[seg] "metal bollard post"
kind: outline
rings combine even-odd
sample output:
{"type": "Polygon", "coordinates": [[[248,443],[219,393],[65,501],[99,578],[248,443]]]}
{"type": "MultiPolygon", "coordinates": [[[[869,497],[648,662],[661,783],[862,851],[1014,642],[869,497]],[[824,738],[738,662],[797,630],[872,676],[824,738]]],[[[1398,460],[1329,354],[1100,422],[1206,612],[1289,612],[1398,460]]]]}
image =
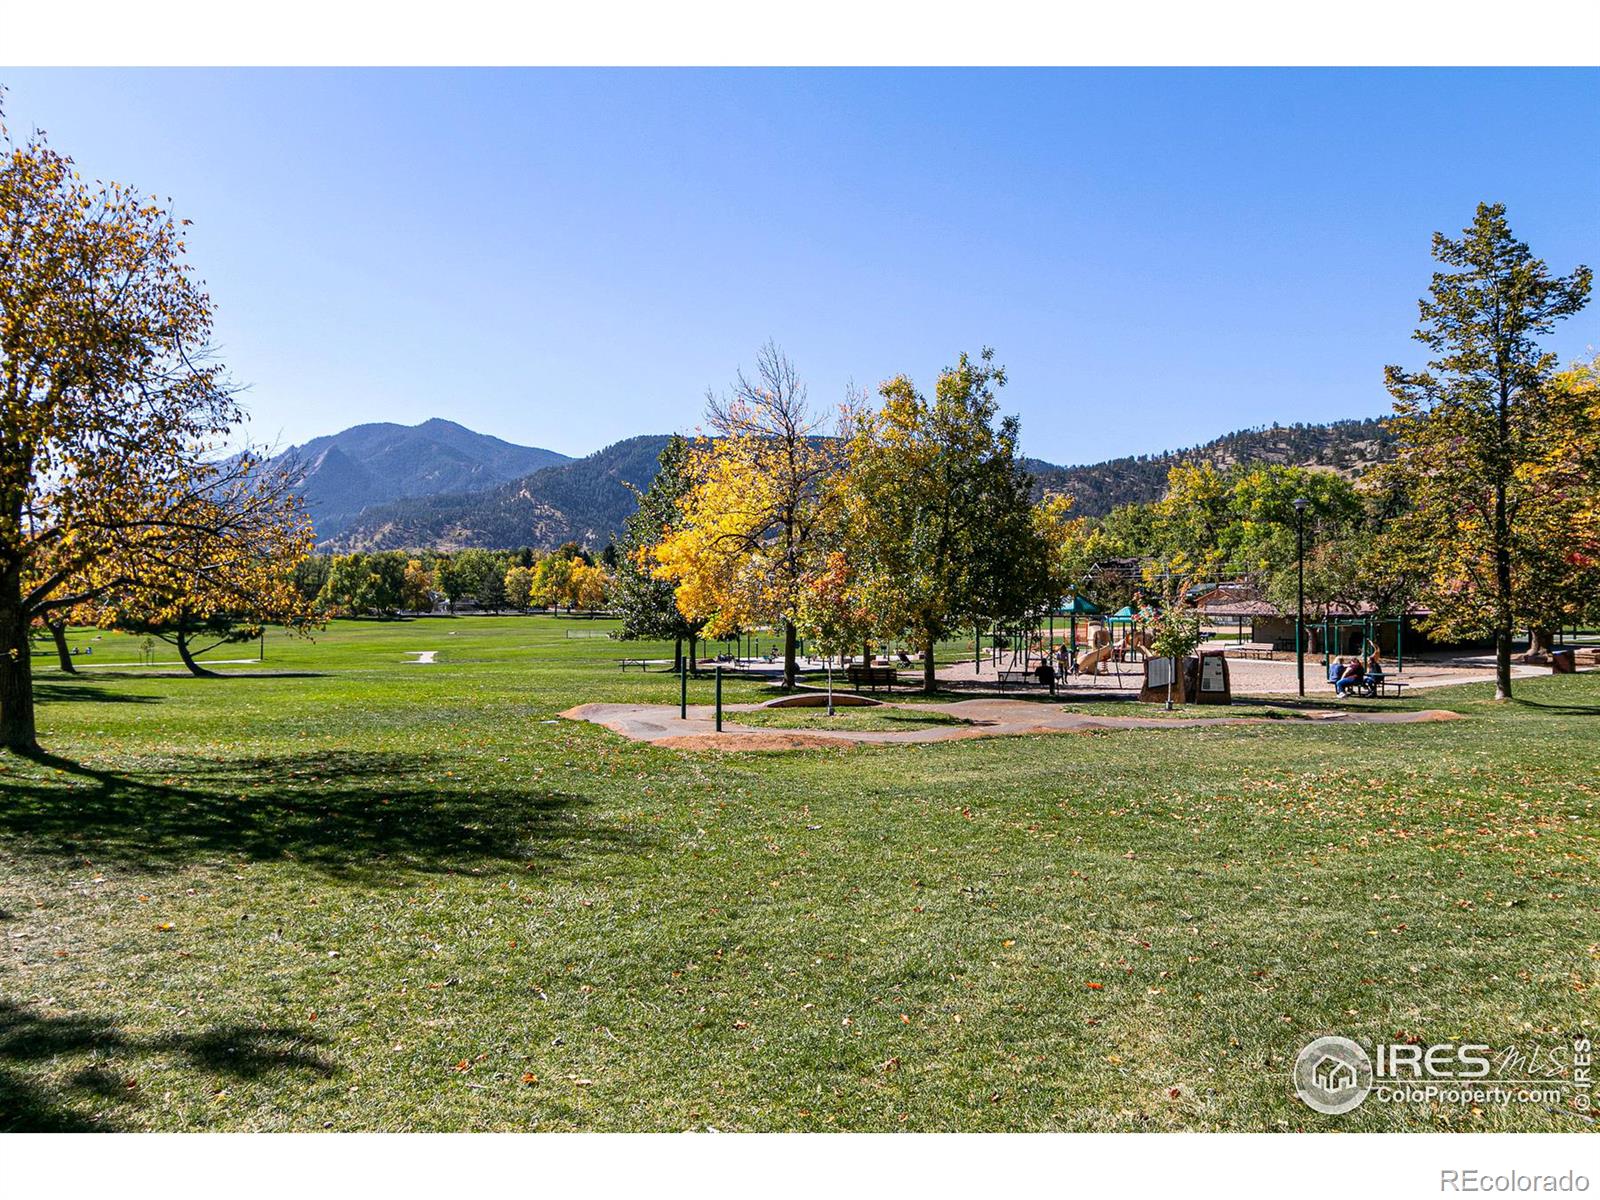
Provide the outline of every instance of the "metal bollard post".
{"type": "Polygon", "coordinates": [[[688,670],[686,658],[680,664],[680,719],[686,719],[688,670]]]}
{"type": "Polygon", "coordinates": [[[722,732],[722,668],[719,664],[715,670],[715,731],[722,732]]]}

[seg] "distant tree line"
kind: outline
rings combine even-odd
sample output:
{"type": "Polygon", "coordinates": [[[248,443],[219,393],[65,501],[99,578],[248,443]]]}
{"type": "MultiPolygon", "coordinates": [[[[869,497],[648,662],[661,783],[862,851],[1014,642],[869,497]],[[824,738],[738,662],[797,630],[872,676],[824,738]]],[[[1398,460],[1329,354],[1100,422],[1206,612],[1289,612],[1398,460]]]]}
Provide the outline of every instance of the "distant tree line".
{"type": "Polygon", "coordinates": [[[605,607],[612,590],[611,566],[616,560],[616,550],[609,544],[597,554],[569,541],[553,551],[464,549],[453,553],[429,550],[311,555],[295,567],[294,583],[302,600],[324,616],[392,616],[401,612],[455,611],[464,606],[492,612],[525,612],[536,608],[596,611],[605,607]]]}

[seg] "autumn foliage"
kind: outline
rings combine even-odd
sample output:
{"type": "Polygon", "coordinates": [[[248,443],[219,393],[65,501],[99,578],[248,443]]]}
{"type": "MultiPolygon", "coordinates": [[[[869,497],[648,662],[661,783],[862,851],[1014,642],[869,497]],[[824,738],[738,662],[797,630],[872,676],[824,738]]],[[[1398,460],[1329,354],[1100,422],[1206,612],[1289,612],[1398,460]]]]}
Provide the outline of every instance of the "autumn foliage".
{"type": "Polygon", "coordinates": [[[185,225],[159,203],[120,184],[87,181],[39,135],[17,143],[0,127],[0,437],[0,745],[28,751],[36,746],[28,636],[33,622],[134,592],[158,608],[181,600],[212,608],[223,574],[267,548],[257,539],[236,538],[244,523],[260,531],[281,520],[273,552],[291,553],[300,542],[293,506],[284,493],[250,492],[250,460],[217,461],[215,450],[241,417],[221,365],[207,357],[212,302],[186,262],[185,225]]]}

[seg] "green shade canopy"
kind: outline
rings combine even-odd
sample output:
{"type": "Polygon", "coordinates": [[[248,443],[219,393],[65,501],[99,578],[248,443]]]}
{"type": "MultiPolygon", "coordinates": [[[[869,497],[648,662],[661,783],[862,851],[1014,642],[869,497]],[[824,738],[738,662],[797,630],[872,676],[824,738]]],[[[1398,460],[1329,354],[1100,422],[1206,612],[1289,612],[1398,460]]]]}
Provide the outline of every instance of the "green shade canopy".
{"type": "Polygon", "coordinates": [[[1131,606],[1125,606],[1105,619],[1107,624],[1135,624],[1138,619],[1131,606]]]}
{"type": "Polygon", "coordinates": [[[1065,600],[1056,610],[1056,615],[1089,615],[1101,613],[1101,608],[1082,596],[1074,595],[1065,600]]]}

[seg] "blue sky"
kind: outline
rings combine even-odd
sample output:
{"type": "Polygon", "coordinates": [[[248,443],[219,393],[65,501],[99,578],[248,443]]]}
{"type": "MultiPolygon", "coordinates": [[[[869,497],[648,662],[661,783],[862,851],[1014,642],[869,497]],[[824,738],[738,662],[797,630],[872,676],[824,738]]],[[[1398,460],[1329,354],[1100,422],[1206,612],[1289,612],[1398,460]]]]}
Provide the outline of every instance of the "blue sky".
{"type": "MultiPolygon", "coordinates": [[[[819,404],[903,370],[925,385],[961,350],[992,344],[1012,375],[1002,403],[1021,415],[1026,452],[1063,463],[1160,450],[1261,423],[1382,414],[1382,365],[1421,360],[1410,333],[1431,272],[1430,233],[1460,230],[1481,198],[1506,201],[1514,230],[1558,271],[1600,262],[1600,71],[978,70],[66,71],[0,68],[12,132],[39,126],[91,176],[117,178],[165,197],[195,223],[190,251],[218,306],[217,342],[246,395],[254,440],[285,445],[362,421],[449,418],[508,439],[580,455],[632,434],[695,427],[707,386],[721,387],[772,336],[797,360],[819,404]]],[[[1570,359],[1600,346],[1600,302],[1567,324],[1550,345],[1570,359]]]]}

